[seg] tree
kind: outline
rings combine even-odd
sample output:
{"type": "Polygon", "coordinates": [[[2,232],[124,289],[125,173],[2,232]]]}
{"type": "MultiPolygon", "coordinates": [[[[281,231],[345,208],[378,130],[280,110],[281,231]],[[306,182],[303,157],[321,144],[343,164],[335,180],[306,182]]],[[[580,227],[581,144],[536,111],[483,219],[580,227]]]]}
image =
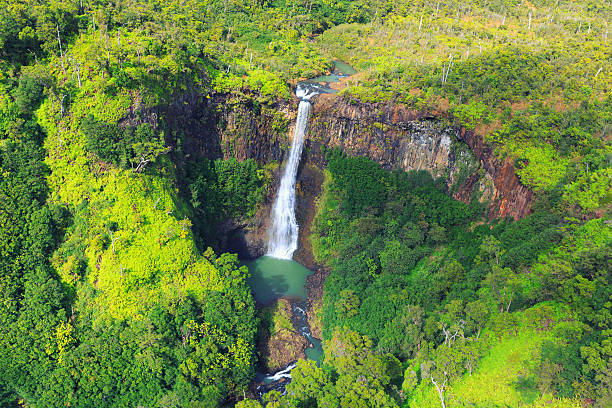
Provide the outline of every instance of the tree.
{"type": "Polygon", "coordinates": [[[472,333],[476,333],[476,339],[478,339],[480,335],[481,331],[483,327],[486,323],[489,317],[490,313],[489,309],[485,303],[481,300],[476,300],[467,304],[465,309],[466,315],[466,331],[471,334],[472,333]]]}
{"type": "Polygon", "coordinates": [[[446,407],[446,390],[451,382],[462,375],[466,369],[471,373],[475,362],[479,359],[480,355],[478,351],[478,343],[470,340],[472,339],[461,339],[450,346],[443,344],[438,347],[434,354],[434,368],[430,374],[430,380],[435,387],[442,406],[444,408],[446,407]]]}
{"type": "Polygon", "coordinates": [[[442,315],[439,323],[439,327],[442,331],[444,335],[444,345],[451,347],[456,340],[464,337],[465,320],[463,319],[464,311],[464,304],[462,300],[454,299],[446,305],[446,313],[442,315]]]}
{"type": "Polygon", "coordinates": [[[509,268],[503,268],[495,264],[487,275],[483,282],[483,291],[497,306],[500,312],[509,312],[515,293],[520,289],[521,285],[519,277],[509,268]]]}
{"type": "Polygon", "coordinates": [[[600,342],[593,342],[580,348],[581,355],[585,362],[583,366],[583,371],[594,378],[598,399],[598,404],[603,407],[612,400],[612,394],[611,390],[612,382],[612,330],[607,330],[602,333],[603,335],[600,342]]]}
{"type": "Polygon", "coordinates": [[[499,266],[499,262],[500,258],[506,251],[502,249],[502,244],[498,239],[491,235],[487,235],[482,241],[480,248],[480,252],[477,259],[477,263],[488,263],[491,267],[495,265],[499,266]]]}
{"type": "Polygon", "coordinates": [[[314,405],[317,401],[322,399],[326,392],[326,388],[331,385],[331,378],[330,373],[323,370],[312,360],[300,360],[296,363],[296,367],[291,372],[291,382],[287,387],[287,394],[296,399],[309,406],[314,405]]]}
{"type": "Polygon", "coordinates": [[[398,311],[397,316],[391,321],[386,323],[382,336],[377,347],[381,351],[393,353],[401,358],[412,358],[421,347],[424,336],[423,329],[425,313],[423,309],[419,306],[407,305],[398,311]]]}
{"type": "Polygon", "coordinates": [[[465,269],[458,261],[453,259],[451,262],[445,264],[440,270],[439,275],[440,275],[439,280],[440,284],[439,287],[442,292],[448,292],[452,287],[456,283],[462,280],[465,274],[465,269]]]}
{"type": "Polygon", "coordinates": [[[42,100],[44,88],[43,83],[36,78],[29,75],[22,75],[19,81],[18,87],[15,91],[15,101],[18,107],[24,114],[29,115],[36,109],[42,100]]]}
{"type": "Polygon", "coordinates": [[[415,389],[418,385],[418,377],[413,367],[408,367],[404,374],[404,379],[402,383],[402,397],[407,399],[411,396],[415,389]]]}
{"type": "Polygon", "coordinates": [[[259,401],[251,399],[245,399],[238,402],[235,407],[238,408],[263,408],[262,404],[259,401]]]}
{"type": "Polygon", "coordinates": [[[336,310],[339,315],[342,319],[350,318],[357,315],[360,304],[360,300],[353,290],[345,289],[340,292],[339,297],[335,304],[336,310]]]}

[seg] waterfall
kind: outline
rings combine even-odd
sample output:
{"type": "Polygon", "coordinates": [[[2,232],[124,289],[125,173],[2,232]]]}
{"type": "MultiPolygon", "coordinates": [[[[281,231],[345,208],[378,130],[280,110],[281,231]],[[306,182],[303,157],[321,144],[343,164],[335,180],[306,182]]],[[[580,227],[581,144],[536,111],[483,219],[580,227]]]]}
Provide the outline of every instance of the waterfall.
{"type": "Polygon", "coordinates": [[[295,186],[298,167],[302,151],[309,114],[312,106],[309,99],[318,93],[315,88],[298,85],[296,93],[300,100],[290,154],[283,173],[275,202],[271,213],[272,225],[268,232],[268,250],[267,255],[282,259],[291,259],[298,245],[298,226],[295,214],[295,186]]]}
{"type": "Polygon", "coordinates": [[[282,378],[291,378],[291,374],[290,373],[292,369],[296,367],[296,363],[292,363],[292,364],[274,374],[271,375],[264,378],[265,381],[277,381],[282,378]]]}

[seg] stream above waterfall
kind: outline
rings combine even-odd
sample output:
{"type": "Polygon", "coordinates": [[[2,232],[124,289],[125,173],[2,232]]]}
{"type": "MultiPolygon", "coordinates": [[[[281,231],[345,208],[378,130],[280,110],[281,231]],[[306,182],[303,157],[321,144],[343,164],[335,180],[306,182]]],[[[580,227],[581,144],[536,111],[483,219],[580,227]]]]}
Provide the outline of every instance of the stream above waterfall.
{"type": "Polygon", "coordinates": [[[328,83],[339,82],[341,78],[345,78],[353,75],[357,73],[355,69],[346,63],[339,60],[333,60],[334,68],[330,74],[317,77],[308,80],[307,82],[312,83],[328,83]]]}

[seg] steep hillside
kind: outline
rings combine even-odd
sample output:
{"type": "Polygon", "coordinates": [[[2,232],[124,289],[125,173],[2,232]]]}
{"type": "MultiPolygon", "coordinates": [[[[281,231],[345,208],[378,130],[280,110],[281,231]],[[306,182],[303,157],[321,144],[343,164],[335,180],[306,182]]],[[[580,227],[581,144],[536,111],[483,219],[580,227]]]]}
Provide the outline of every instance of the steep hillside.
{"type": "Polygon", "coordinates": [[[369,407],[426,406],[609,406],[611,399],[612,192],[610,4],[605,1],[446,1],[329,0],[92,2],[31,0],[0,0],[0,405],[9,407],[102,406],[208,407],[223,406],[369,407]],[[265,326],[287,329],[287,320],[260,323],[245,268],[234,253],[253,258],[264,253],[269,210],[293,130],[298,102],[292,91],[298,81],[330,72],[337,58],[354,66],[359,73],[332,85],[339,93],[316,97],[297,183],[297,216],[302,227],[297,260],[318,269],[312,280],[310,320],[324,339],[325,363],[298,362],[285,396],[272,391],[257,401],[250,387],[258,360],[279,355],[272,349],[264,357],[256,350],[257,334],[265,326]]]}

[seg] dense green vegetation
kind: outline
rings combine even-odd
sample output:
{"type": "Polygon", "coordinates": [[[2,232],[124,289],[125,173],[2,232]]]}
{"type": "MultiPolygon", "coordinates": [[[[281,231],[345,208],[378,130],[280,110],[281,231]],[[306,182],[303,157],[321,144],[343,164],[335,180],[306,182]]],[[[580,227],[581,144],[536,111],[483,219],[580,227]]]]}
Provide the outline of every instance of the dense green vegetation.
{"type": "MultiPolygon", "coordinates": [[[[487,220],[477,202],[462,204],[447,197],[442,182],[424,173],[386,172],[370,160],[330,152],[326,180],[311,238],[316,257],[332,271],[325,285],[322,312],[325,360],[323,365],[299,361],[286,396],[272,392],[263,397],[267,406],[371,407],[497,406],[574,407],[587,400],[602,408],[612,403],[611,251],[612,153],[609,125],[612,118],[609,23],[612,10],[609,1],[456,1],[322,0],[93,2],[29,0],[0,0],[0,406],[106,406],[209,407],[237,403],[245,408],[262,404],[245,398],[257,358],[255,343],[258,320],[246,279],[248,272],[233,255],[216,253],[218,225],[229,217],[244,220],[254,215],[264,196],[269,175],[254,160],[201,159],[183,152],[190,129],[176,112],[206,111],[215,95],[227,95],[228,110],[239,104],[274,116],[276,101],[290,99],[290,83],[328,71],[337,57],[360,69],[340,96],[353,103],[397,103],[429,112],[477,134],[494,147],[499,158],[513,162],[522,183],[535,190],[534,213],[519,221],[487,220]]],[[[287,131],[287,124],[279,112],[274,130],[287,131]]],[[[286,318],[264,324],[287,327],[286,318]]]]}
{"type": "Polygon", "coordinates": [[[325,51],[350,62],[365,72],[345,89],[345,98],[370,102],[393,101],[447,116],[455,123],[475,132],[496,147],[498,156],[513,159],[522,182],[538,192],[560,191],[565,205],[569,207],[577,205],[588,211],[604,208],[612,202],[610,178],[611,151],[609,139],[612,110],[612,76],[606,68],[611,58],[608,36],[610,4],[603,1],[587,2],[543,1],[522,3],[506,1],[493,2],[439,2],[417,1],[387,9],[387,15],[367,25],[343,24],[327,31],[317,39],[325,51]]]}
{"type": "Polygon", "coordinates": [[[323,310],[325,365],[319,368],[313,362],[300,362],[285,397],[269,394],[272,406],[302,406],[425,407],[473,405],[478,406],[539,406],[555,396],[557,406],[572,407],[580,405],[579,398],[594,398],[598,407],[610,403],[609,370],[611,276],[610,269],[612,231],[598,218],[582,224],[548,212],[537,212],[517,222],[481,223],[481,208],[456,202],[445,194],[427,172],[387,172],[368,159],[347,157],[336,151],[329,153],[328,179],[314,226],[313,242],[318,259],[334,268],[325,283],[323,310]]]}
{"type": "MultiPolygon", "coordinates": [[[[159,26],[170,14],[178,18],[184,10],[160,12],[137,4],[127,7],[83,6],[77,3],[11,2],[2,4],[0,36],[2,74],[0,78],[1,230],[2,333],[0,339],[2,406],[216,406],[245,392],[254,372],[257,321],[245,267],[240,267],[234,255],[217,255],[205,246],[215,244],[214,225],[229,216],[252,214],[263,193],[265,175],[254,162],[217,161],[214,165],[179,160],[182,135],[173,125],[167,108],[180,93],[195,89],[204,97],[215,88],[209,74],[217,71],[205,49],[186,49],[169,38],[172,34],[159,26]],[[177,182],[189,178],[183,187],[177,182]],[[175,168],[175,157],[182,167],[175,168]]],[[[264,86],[261,82],[251,81],[252,92],[264,86]]]]}

